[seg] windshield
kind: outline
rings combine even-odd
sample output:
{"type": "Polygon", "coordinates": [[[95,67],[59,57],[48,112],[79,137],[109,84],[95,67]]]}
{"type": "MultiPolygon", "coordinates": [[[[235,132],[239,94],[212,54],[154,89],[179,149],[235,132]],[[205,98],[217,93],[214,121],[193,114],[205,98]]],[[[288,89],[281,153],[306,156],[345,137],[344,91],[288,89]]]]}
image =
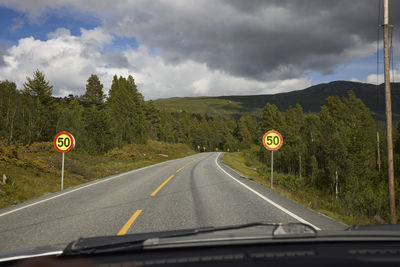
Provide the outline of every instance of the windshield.
{"type": "MultiPolygon", "coordinates": [[[[200,1],[51,1],[4,1],[0,2],[0,195],[0,252],[46,246],[65,245],[82,237],[114,236],[249,224],[280,224],[301,223],[299,228],[279,227],[279,235],[295,233],[308,227],[313,231],[342,231],[354,225],[397,223],[398,212],[400,165],[400,34],[396,29],[400,24],[400,1],[389,1],[388,13],[384,12],[383,1],[372,0],[338,1],[319,0],[239,1],[212,0],[200,1]]],[[[243,228],[239,231],[257,237],[272,237],[272,227],[243,228]]]]}

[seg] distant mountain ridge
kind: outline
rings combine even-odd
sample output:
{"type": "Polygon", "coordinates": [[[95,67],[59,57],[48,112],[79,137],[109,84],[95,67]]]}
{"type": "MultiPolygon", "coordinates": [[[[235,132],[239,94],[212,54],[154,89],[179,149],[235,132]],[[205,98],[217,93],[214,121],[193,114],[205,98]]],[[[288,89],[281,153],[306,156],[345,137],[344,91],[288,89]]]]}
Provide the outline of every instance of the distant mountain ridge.
{"type": "MultiPolygon", "coordinates": [[[[384,84],[377,86],[372,84],[346,81],[335,81],[333,82],[320,84],[309,87],[305,89],[283,93],[267,95],[242,95],[207,97],[192,97],[174,98],[158,99],[153,102],[160,108],[164,108],[171,111],[185,111],[191,113],[207,114],[212,116],[219,115],[234,117],[239,117],[242,115],[249,114],[260,118],[262,109],[267,103],[275,104],[280,111],[284,111],[290,106],[294,106],[299,103],[303,108],[304,112],[319,112],[321,107],[325,103],[325,99],[330,96],[338,96],[341,98],[347,95],[347,91],[353,90],[356,96],[361,99],[370,109],[374,117],[378,120],[384,120],[385,116],[385,107],[384,84]]],[[[400,117],[400,83],[392,83],[391,88],[392,108],[395,118],[400,117]]]]}

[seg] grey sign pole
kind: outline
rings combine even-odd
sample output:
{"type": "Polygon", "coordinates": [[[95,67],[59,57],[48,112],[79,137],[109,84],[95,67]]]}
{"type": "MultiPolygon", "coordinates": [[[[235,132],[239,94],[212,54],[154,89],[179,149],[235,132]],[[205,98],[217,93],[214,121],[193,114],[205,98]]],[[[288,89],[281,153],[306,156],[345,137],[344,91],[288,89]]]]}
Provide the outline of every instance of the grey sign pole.
{"type": "Polygon", "coordinates": [[[64,170],[64,154],[65,154],[63,151],[62,156],[62,168],[61,183],[61,192],[63,189],[63,184],[64,170]]]}
{"type": "Polygon", "coordinates": [[[273,189],[273,149],[271,152],[271,183],[270,181],[271,185],[271,189],[273,189]]]}

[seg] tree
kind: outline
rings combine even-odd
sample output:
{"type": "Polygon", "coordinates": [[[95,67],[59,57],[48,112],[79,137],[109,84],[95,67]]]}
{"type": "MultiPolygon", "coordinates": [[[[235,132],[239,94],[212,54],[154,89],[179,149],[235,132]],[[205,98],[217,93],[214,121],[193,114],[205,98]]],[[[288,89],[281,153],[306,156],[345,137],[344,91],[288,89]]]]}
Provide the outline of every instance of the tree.
{"type": "Polygon", "coordinates": [[[32,96],[36,96],[41,104],[45,104],[51,101],[52,92],[53,86],[49,84],[49,82],[45,80],[45,76],[41,71],[37,70],[33,73],[33,78],[27,77],[26,76],[27,80],[23,85],[26,93],[32,96]]]}
{"type": "Polygon", "coordinates": [[[0,81],[0,137],[3,137],[11,142],[12,142],[15,134],[15,130],[16,124],[15,126],[17,111],[19,107],[18,97],[19,95],[15,83],[7,81],[0,81]]]}
{"type": "Polygon", "coordinates": [[[33,78],[27,77],[27,82],[23,83],[24,89],[24,94],[28,95],[34,101],[29,101],[27,110],[29,113],[30,118],[29,123],[29,131],[31,134],[29,139],[29,143],[35,141],[48,141],[55,133],[55,126],[56,116],[55,112],[56,108],[56,104],[52,96],[53,86],[45,79],[45,75],[37,69],[33,74],[33,78]]]}
{"type": "Polygon", "coordinates": [[[360,99],[356,97],[353,91],[348,91],[348,95],[342,99],[347,108],[347,112],[343,119],[347,125],[351,136],[351,140],[348,145],[349,151],[352,158],[355,173],[356,177],[367,177],[372,180],[376,175],[375,171],[376,153],[376,130],[375,123],[368,108],[365,105],[360,99]]]}
{"type": "Polygon", "coordinates": [[[103,85],[100,81],[97,75],[93,74],[88,78],[87,82],[85,94],[81,97],[83,101],[89,104],[94,105],[100,105],[104,103],[105,95],[103,91],[103,85]]]}
{"type": "Polygon", "coordinates": [[[144,107],[145,107],[144,112],[145,112],[146,124],[147,131],[152,139],[158,139],[157,133],[158,134],[160,130],[160,124],[161,120],[160,115],[160,111],[157,109],[152,100],[151,100],[146,103],[144,107]]]}
{"type": "Polygon", "coordinates": [[[143,96],[138,92],[132,76],[128,76],[128,80],[122,76],[119,78],[115,75],[113,79],[111,88],[109,91],[109,96],[107,100],[107,105],[110,110],[113,121],[113,130],[117,145],[121,146],[125,143],[142,143],[146,142],[147,136],[144,109],[144,103],[143,96]]]}
{"type": "Polygon", "coordinates": [[[278,157],[279,163],[276,167],[281,167],[281,169],[285,169],[288,173],[295,174],[301,177],[304,172],[304,167],[306,146],[304,140],[300,131],[304,126],[305,117],[301,106],[298,103],[294,108],[290,106],[284,113],[284,121],[281,133],[284,137],[285,146],[281,150],[278,157]]]}
{"type": "Polygon", "coordinates": [[[65,131],[70,132],[74,136],[77,141],[77,146],[74,150],[86,150],[87,146],[85,144],[87,141],[87,134],[85,131],[85,122],[83,116],[85,109],[83,105],[81,105],[77,99],[71,100],[66,99],[62,99],[59,104],[57,108],[57,114],[59,114],[57,118],[56,127],[56,132],[65,131]]]}
{"type": "Polygon", "coordinates": [[[98,153],[102,153],[107,151],[113,148],[113,146],[110,129],[111,130],[109,114],[105,109],[100,109],[93,105],[93,106],[85,109],[83,116],[85,135],[84,140],[85,150],[90,152],[94,154],[98,153]]]}
{"type": "Polygon", "coordinates": [[[283,120],[282,116],[277,107],[273,104],[267,103],[263,110],[260,125],[259,138],[257,139],[261,140],[262,135],[267,131],[273,129],[278,131],[281,130],[283,120]]]}
{"type": "Polygon", "coordinates": [[[237,125],[236,133],[235,135],[241,144],[240,145],[242,149],[249,148],[254,138],[253,137],[254,133],[253,129],[251,129],[252,124],[251,117],[249,116],[243,116],[238,120],[237,125]]]}

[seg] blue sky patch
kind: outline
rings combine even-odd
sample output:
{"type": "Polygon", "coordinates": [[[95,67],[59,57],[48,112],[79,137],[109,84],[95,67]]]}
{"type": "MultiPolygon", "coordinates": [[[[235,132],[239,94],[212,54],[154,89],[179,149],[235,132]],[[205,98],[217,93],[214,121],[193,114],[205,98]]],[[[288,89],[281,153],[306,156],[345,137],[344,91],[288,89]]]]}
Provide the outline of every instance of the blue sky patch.
{"type": "MultiPolygon", "coordinates": [[[[307,71],[306,74],[308,77],[312,78],[314,85],[321,83],[326,83],[331,81],[342,80],[350,80],[354,78],[362,81],[366,81],[368,75],[377,73],[377,53],[375,52],[374,54],[368,57],[353,60],[346,63],[338,66],[333,70],[332,74],[325,75],[317,72],[311,71],[307,71]]],[[[379,74],[383,74],[383,48],[379,52],[379,74]]],[[[393,62],[398,62],[399,58],[395,58],[393,62]]]]}
{"type": "Polygon", "coordinates": [[[43,41],[48,39],[47,34],[54,31],[59,28],[66,28],[70,30],[72,35],[80,35],[80,28],[92,29],[101,25],[101,20],[92,15],[87,13],[81,14],[73,14],[64,9],[65,8],[52,9],[51,12],[47,12],[41,16],[39,23],[33,23],[29,21],[25,14],[6,8],[0,8],[0,23],[2,26],[0,29],[0,41],[5,43],[10,46],[17,44],[18,40],[24,38],[32,36],[35,38],[43,41]]]}

